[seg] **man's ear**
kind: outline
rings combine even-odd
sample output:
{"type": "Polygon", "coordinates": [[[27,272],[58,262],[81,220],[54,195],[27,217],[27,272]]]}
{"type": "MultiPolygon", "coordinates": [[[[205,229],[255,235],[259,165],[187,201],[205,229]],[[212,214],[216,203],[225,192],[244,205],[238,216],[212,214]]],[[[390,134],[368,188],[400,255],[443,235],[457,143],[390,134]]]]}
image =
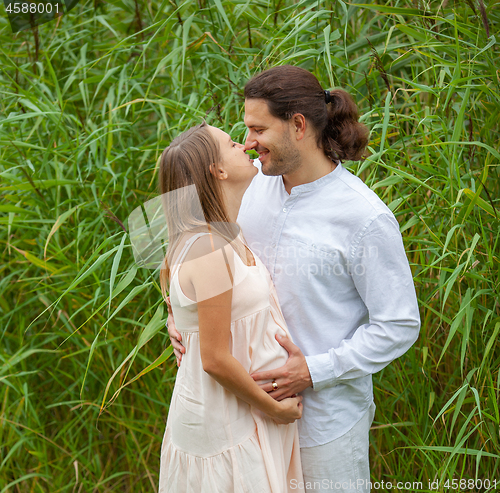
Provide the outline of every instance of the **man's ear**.
{"type": "Polygon", "coordinates": [[[306,121],[305,117],[301,114],[297,113],[292,116],[291,122],[296,139],[297,140],[301,140],[304,138],[306,130],[306,121]]]}
{"type": "Polygon", "coordinates": [[[221,164],[218,164],[212,163],[209,168],[211,173],[216,179],[223,180],[227,179],[227,172],[226,172],[221,164]]]}

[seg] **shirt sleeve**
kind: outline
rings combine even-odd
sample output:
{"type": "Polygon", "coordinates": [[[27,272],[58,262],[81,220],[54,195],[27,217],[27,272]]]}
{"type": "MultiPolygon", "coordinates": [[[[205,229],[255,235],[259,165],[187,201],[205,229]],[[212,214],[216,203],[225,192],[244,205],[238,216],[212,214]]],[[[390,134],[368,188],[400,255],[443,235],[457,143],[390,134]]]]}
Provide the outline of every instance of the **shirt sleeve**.
{"type": "Polygon", "coordinates": [[[351,248],[350,273],[355,286],[368,311],[368,323],[362,325],[357,328],[350,339],[344,339],[337,348],[332,348],[326,353],[305,357],[310,372],[314,390],[335,386],[344,381],[354,379],[378,372],[409,349],[418,337],[420,326],[420,319],[413,278],[405,252],[397,220],[390,214],[382,214],[374,218],[355,239],[351,248]]]}

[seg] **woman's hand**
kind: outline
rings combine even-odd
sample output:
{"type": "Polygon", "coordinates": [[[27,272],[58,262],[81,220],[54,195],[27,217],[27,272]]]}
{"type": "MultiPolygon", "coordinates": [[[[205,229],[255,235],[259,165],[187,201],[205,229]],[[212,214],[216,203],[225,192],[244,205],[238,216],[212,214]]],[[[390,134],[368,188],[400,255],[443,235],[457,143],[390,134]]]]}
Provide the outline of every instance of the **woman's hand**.
{"type": "Polygon", "coordinates": [[[296,396],[281,400],[276,402],[277,406],[275,415],[271,416],[274,421],[279,424],[290,424],[301,418],[303,406],[302,403],[303,396],[296,396]]]}

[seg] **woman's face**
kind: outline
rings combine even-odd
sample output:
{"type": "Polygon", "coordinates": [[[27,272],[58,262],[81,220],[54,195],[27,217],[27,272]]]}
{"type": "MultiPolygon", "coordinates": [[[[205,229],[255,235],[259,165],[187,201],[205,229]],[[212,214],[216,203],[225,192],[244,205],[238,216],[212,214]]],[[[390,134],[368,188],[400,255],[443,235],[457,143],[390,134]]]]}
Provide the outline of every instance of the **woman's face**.
{"type": "Polygon", "coordinates": [[[225,180],[230,183],[239,183],[249,185],[254,176],[258,173],[258,169],[253,164],[253,160],[245,153],[244,145],[234,142],[227,133],[215,127],[210,126],[209,128],[213,136],[218,142],[220,150],[220,154],[222,162],[218,164],[218,173],[225,172],[225,180]]]}

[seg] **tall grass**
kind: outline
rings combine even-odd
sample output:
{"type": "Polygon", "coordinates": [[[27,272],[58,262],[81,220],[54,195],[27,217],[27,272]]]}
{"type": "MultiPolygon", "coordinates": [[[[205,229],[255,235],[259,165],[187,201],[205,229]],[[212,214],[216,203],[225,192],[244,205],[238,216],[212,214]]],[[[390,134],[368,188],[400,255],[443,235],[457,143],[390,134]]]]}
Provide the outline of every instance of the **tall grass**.
{"type": "MultiPolygon", "coordinates": [[[[482,0],[431,2],[394,0],[372,3],[275,0],[262,2],[210,0],[148,2],[117,1],[81,3],[61,19],[12,36],[5,17],[0,18],[0,195],[0,245],[0,492],[137,492],[156,491],[160,448],[176,369],[164,326],[166,314],[157,279],[150,271],[135,268],[125,220],[133,209],[156,194],[156,163],[163,148],[180,132],[204,118],[242,140],[244,135],[241,93],[246,80],[259,70],[281,63],[298,64],[316,74],[325,88],[344,86],[358,101],[364,122],[371,128],[370,155],[364,162],[346,164],[382,197],[399,219],[415,280],[422,318],[421,336],[412,350],[374,377],[377,409],[371,437],[372,481],[423,482],[403,491],[429,491],[429,481],[439,480],[439,491],[446,491],[445,480],[500,480],[500,343],[499,127],[500,101],[497,33],[500,20],[497,1],[485,6],[482,0]]],[[[488,491],[478,483],[462,491],[488,491]]]]}

